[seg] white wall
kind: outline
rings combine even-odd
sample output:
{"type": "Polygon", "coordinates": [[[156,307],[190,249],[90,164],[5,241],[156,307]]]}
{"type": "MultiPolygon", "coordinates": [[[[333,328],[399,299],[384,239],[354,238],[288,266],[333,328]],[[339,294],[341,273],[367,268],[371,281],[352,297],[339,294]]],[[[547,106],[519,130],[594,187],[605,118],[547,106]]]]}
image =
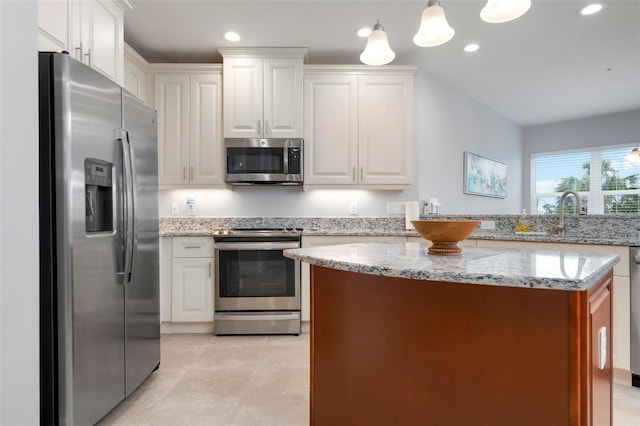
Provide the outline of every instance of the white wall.
{"type": "Polygon", "coordinates": [[[0,0],[0,259],[0,425],[39,425],[38,284],[38,209],[37,56],[36,37],[37,17],[36,2],[32,0],[12,1],[0,0]]]}
{"type": "Polygon", "coordinates": [[[530,203],[529,195],[530,177],[530,162],[532,154],[546,152],[623,144],[636,145],[640,144],[640,110],[623,112],[587,118],[527,127],[523,129],[523,154],[522,158],[523,182],[523,205],[527,207],[530,203]]]}
{"type": "Polygon", "coordinates": [[[387,202],[422,201],[435,197],[442,203],[441,212],[450,214],[477,213],[519,213],[521,208],[521,184],[520,166],[522,162],[521,131],[519,126],[476,101],[436,80],[419,70],[415,77],[414,92],[415,107],[414,118],[415,137],[414,184],[407,191],[325,190],[304,191],[295,187],[238,187],[234,190],[173,190],[161,191],[159,198],[161,216],[171,216],[171,202],[179,203],[181,216],[186,214],[186,198],[190,196],[196,200],[197,216],[304,216],[348,216],[351,201],[358,202],[358,216],[383,216],[387,214],[387,202]],[[463,152],[466,150],[508,163],[510,167],[509,196],[505,199],[473,196],[463,194],[463,152]]]}
{"type": "Polygon", "coordinates": [[[449,214],[516,214],[520,212],[522,196],[521,166],[522,162],[522,132],[520,126],[471,98],[436,79],[425,72],[418,71],[415,81],[417,103],[414,117],[418,125],[419,163],[419,199],[437,198],[442,204],[439,212],[449,214]],[[463,163],[464,151],[468,151],[509,164],[508,196],[504,199],[463,194],[463,163]]]}

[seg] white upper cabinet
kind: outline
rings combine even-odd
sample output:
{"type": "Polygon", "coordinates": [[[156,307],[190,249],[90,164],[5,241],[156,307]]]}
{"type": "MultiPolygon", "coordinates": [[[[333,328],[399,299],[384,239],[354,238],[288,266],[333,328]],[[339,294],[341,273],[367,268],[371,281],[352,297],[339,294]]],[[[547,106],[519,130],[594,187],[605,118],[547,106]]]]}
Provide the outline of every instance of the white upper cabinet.
{"type": "Polygon", "coordinates": [[[163,65],[153,64],[154,74],[154,105],[158,113],[159,182],[162,187],[215,187],[224,186],[224,162],[222,132],[222,77],[219,66],[211,65],[190,66],[186,65],[163,65]]]}
{"type": "Polygon", "coordinates": [[[304,134],[305,144],[304,148],[305,174],[304,178],[305,184],[323,184],[352,185],[357,182],[356,172],[358,161],[358,77],[354,75],[342,74],[305,75],[304,96],[305,100],[304,115],[305,129],[304,134]]]}
{"type": "Polygon", "coordinates": [[[124,50],[124,69],[123,86],[132,94],[145,103],[149,103],[146,87],[146,70],[150,64],[133,49],[125,43],[124,50]]]}
{"type": "Polygon", "coordinates": [[[370,189],[406,189],[413,181],[413,79],[414,67],[387,67],[376,69],[358,66],[306,66],[305,70],[304,91],[305,188],[322,187],[354,187],[370,189]]]}
{"type": "Polygon", "coordinates": [[[261,49],[225,48],[219,49],[223,57],[224,93],[224,137],[235,138],[301,138],[303,134],[302,128],[303,122],[303,82],[302,66],[307,49],[293,48],[267,48],[261,49]]]}
{"type": "Polygon", "coordinates": [[[119,84],[123,84],[124,64],[124,10],[131,8],[131,4],[126,0],[38,0],[38,49],[42,51],[68,51],[70,55],[104,74],[119,84]]]}
{"type": "Polygon", "coordinates": [[[68,0],[38,0],[37,7],[38,19],[38,50],[43,51],[52,51],[57,52],[70,50],[71,42],[71,15],[72,9],[68,0]]]}

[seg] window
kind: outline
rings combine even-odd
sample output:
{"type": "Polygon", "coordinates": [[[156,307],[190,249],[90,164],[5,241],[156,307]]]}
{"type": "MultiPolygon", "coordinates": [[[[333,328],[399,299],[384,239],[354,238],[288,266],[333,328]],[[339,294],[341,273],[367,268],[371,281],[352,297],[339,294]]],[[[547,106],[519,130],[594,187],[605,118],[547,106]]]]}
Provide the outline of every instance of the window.
{"type": "MultiPolygon", "coordinates": [[[[589,214],[640,214],[640,164],[623,159],[633,146],[624,147],[592,149],[593,150],[537,154],[533,155],[531,161],[532,178],[531,205],[534,212],[540,214],[558,214],[560,197],[565,190],[571,190],[579,194],[583,205],[589,214]]],[[[565,199],[565,213],[577,213],[576,197],[570,196],[565,199]]]]}

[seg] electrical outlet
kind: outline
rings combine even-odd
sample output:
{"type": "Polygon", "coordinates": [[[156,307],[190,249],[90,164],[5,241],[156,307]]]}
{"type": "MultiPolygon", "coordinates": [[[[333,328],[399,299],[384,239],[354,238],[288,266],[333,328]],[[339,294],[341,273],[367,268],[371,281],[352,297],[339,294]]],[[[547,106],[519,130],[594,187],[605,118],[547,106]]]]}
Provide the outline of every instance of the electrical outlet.
{"type": "Polygon", "coordinates": [[[358,205],[357,201],[353,201],[350,203],[349,210],[350,215],[357,215],[358,213],[358,205]]]}
{"type": "Polygon", "coordinates": [[[173,202],[171,205],[171,214],[174,215],[179,215],[179,203],[177,203],[173,202]]]}
{"type": "Polygon", "coordinates": [[[480,227],[481,229],[490,230],[495,230],[496,228],[495,221],[481,221],[480,227]]]}
{"type": "Polygon", "coordinates": [[[387,214],[405,215],[405,202],[387,202],[387,214]]]}

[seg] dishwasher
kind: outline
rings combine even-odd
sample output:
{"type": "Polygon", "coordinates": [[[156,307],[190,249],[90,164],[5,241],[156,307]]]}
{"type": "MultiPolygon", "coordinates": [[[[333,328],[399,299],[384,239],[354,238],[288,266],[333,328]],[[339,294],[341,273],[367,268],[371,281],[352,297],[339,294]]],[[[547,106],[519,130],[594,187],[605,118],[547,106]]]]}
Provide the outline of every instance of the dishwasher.
{"type": "Polygon", "coordinates": [[[630,330],[631,334],[630,339],[630,353],[631,361],[632,385],[636,387],[640,387],[640,247],[630,247],[630,315],[631,319],[630,330]]]}

